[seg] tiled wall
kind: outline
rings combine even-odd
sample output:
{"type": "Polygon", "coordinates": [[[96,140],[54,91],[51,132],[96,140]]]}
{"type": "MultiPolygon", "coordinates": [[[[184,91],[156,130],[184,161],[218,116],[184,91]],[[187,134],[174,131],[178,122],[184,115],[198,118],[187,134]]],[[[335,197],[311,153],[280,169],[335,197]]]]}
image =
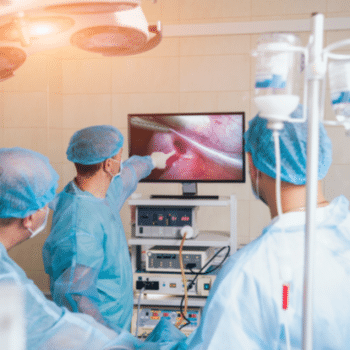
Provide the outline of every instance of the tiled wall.
{"type": "MultiPolygon", "coordinates": [[[[237,35],[182,37],[166,37],[158,47],[138,56],[107,58],[72,48],[59,49],[29,57],[13,78],[0,84],[0,147],[22,146],[38,151],[48,156],[60,176],[60,189],[74,177],[74,166],[66,160],[65,151],[70,137],[77,129],[96,124],[111,124],[119,128],[127,137],[127,113],[136,113],[245,111],[248,122],[258,111],[251,101],[254,78],[254,64],[250,54],[259,35],[237,35]]],[[[340,0],[293,0],[244,0],[158,0],[155,4],[150,0],[143,0],[143,9],[150,25],[160,19],[164,25],[183,24],[258,21],[309,18],[311,13],[318,11],[329,17],[350,17],[350,5],[340,0]]],[[[238,200],[238,244],[247,243],[259,235],[262,229],[270,221],[268,209],[261,203],[255,200],[251,192],[248,175],[246,184],[199,184],[199,194],[236,195],[238,200]]],[[[343,192],[350,199],[350,183],[347,179],[350,171],[349,138],[345,137],[343,129],[329,129],[334,145],[334,161],[325,182],[326,196],[331,199],[343,192]]],[[[10,254],[18,262],[43,290],[48,290],[48,278],[43,271],[41,248],[47,233],[26,242],[12,250],[10,254]]],[[[221,209],[217,211],[203,210],[200,215],[202,229],[228,229],[228,212],[221,209]]],[[[140,184],[136,192],[147,194],[166,193],[181,194],[180,184],[161,185],[140,184]]],[[[333,31],[325,34],[325,44],[350,36],[350,31],[333,31]]],[[[129,235],[130,210],[126,204],[122,210],[123,226],[129,235]]],[[[306,44],[309,33],[300,33],[303,43],[306,44]]],[[[331,117],[331,109],[327,103],[326,114],[331,117]]],[[[124,159],[127,158],[127,141],[124,148],[124,159]]]]}

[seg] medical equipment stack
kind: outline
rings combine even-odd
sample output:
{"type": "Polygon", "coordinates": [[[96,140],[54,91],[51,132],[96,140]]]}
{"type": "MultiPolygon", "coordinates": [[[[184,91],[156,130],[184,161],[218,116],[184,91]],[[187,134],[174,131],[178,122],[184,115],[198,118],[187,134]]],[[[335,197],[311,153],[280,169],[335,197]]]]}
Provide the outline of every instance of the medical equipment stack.
{"type": "Polygon", "coordinates": [[[161,317],[165,317],[175,324],[181,319],[185,289],[180,267],[180,246],[186,231],[182,251],[182,259],[187,282],[188,305],[186,318],[188,323],[179,328],[185,335],[189,335],[199,324],[201,313],[209,293],[226,252],[232,253],[237,250],[236,207],[236,196],[232,196],[216,199],[192,199],[139,198],[137,194],[128,201],[132,211],[132,236],[128,243],[131,248],[131,254],[133,270],[133,285],[135,296],[131,332],[141,338],[146,338],[157,324],[161,317]],[[213,207],[221,210],[225,208],[230,213],[227,221],[228,231],[201,231],[202,222],[199,214],[203,207],[213,207]]]}

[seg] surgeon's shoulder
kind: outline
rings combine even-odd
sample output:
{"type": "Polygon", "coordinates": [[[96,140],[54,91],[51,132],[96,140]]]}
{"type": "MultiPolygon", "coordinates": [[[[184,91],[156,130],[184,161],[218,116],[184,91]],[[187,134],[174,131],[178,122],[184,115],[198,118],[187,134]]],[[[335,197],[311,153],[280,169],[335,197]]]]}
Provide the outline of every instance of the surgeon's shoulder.
{"type": "Polygon", "coordinates": [[[261,258],[266,255],[266,249],[267,241],[266,236],[262,235],[259,237],[242,247],[234,253],[224,262],[219,274],[221,278],[227,278],[230,280],[235,279],[249,271],[252,265],[259,264],[261,263],[261,258]]]}

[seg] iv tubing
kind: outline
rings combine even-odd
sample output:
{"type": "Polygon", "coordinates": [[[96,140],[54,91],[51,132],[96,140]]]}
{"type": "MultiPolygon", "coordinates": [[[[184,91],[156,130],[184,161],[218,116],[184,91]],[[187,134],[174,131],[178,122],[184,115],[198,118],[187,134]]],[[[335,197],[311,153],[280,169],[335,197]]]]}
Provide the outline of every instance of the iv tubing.
{"type": "MultiPolygon", "coordinates": [[[[275,147],[276,171],[276,198],[277,210],[278,216],[281,216],[283,213],[281,201],[281,161],[280,146],[279,137],[280,133],[278,129],[273,129],[273,135],[275,147]]],[[[284,325],[286,341],[287,350],[291,350],[291,346],[288,320],[287,310],[282,310],[282,321],[284,325]]],[[[282,273],[281,279],[283,284],[284,282],[288,282],[285,278],[286,276],[282,273]]],[[[286,267],[282,266],[279,268],[283,269],[286,267]]],[[[284,232],[284,227],[282,227],[282,228],[284,232]]]]}
{"type": "Polygon", "coordinates": [[[313,305],[313,274],[314,252],[314,233],[317,202],[318,176],[318,156],[319,134],[319,92],[321,75],[318,70],[322,56],[323,34],[323,29],[324,15],[318,14],[313,16],[312,21],[312,28],[314,39],[311,46],[310,63],[308,69],[314,74],[309,77],[309,88],[310,93],[308,101],[308,109],[309,113],[308,120],[307,170],[306,215],[305,245],[304,258],[304,282],[303,305],[303,325],[302,350],[311,350],[313,342],[313,329],[312,325],[313,305]]]}
{"type": "Polygon", "coordinates": [[[277,210],[278,216],[281,216],[283,212],[282,210],[281,197],[281,156],[280,152],[279,135],[279,131],[274,129],[273,133],[275,148],[276,168],[276,198],[277,210]]]}

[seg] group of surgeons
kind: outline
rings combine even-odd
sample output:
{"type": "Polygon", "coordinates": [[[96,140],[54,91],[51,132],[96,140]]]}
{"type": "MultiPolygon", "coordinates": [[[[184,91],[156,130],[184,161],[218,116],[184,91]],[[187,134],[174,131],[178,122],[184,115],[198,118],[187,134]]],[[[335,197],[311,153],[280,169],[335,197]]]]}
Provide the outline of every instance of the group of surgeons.
{"type": "MultiPolygon", "coordinates": [[[[259,237],[229,257],[221,269],[210,292],[198,327],[188,338],[167,320],[163,318],[144,342],[129,334],[133,308],[132,271],[128,247],[119,211],[126,200],[135,190],[139,181],[150,174],[154,168],[164,169],[171,154],[157,152],[145,157],[134,156],[122,163],[123,137],[119,130],[109,125],[93,126],[77,131],[70,140],[67,151],[67,159],[75,164],[77,175],[56,195],[58,176],[46,157],[36,152],[18,147],[0,149],[0,287],[6,288],[6,283],[16,284],[24,291],[27,346],[27,350],[84,349],[160,349],[165,350],[302,349],[303,278],[306,193],[306,171],[307,123],[285,123],[280,135],[281,159],[281,192],[282,214],[278,216],[276,200],[276,165],[274,139],[265,119],[257,116],[251,120],[244,136],[253,194],[269,207],[272,220],[259,237]],[[47,223],[49,208],[53,210],[51,231],[43,247],[43,258],[46,271],[50,277],[51,301],[26,277],[24,272],[8,255],[8,250],[42,231],[47,223]]],[[[350,301],[348,289],[350,285],[350,217],[348,201],[343,195],[329,202],[324,198],[322,182],[332,162],[332,145],[324,127],[320,124],[318,183],[318,196],[316,214],[313,333],[314,349],[346,349],[350,343],[350,301]]],[[[299,118],[303,110],[299,107],[291,117],[299,118]]]]}

